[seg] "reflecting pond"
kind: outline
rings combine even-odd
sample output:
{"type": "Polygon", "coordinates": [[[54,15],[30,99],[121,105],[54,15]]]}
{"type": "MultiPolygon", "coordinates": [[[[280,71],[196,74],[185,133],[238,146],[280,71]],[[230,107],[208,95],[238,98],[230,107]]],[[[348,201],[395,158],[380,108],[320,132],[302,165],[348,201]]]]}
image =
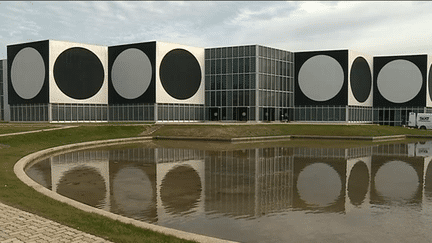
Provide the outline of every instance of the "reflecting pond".
{"type": "Polygon", "coordinates": [[[73,152],[52,157],[39,162],[26,169],[27,174],[38,183],[58,193],[86,204],[132,218],[159,225],[224,239],[245,242],[429,242],[432,237],[432,169],[429,165],[432,158],[432,140],[427,142],[397,143],[350,148],[310,146],[305,147],[284,145],[274,143],[253,148],[231,149],[190,149],[160,146],[152,142],[126,147],[111,147],[73,152]]]}

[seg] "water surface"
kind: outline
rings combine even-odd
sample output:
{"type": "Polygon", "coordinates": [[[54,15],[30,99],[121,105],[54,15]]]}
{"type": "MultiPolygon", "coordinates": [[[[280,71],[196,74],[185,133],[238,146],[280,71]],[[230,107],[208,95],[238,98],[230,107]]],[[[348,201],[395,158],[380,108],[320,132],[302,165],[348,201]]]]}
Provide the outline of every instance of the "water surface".
{"type": "Polygon", "coordinates": [[[190,149],[169,147],[169,143],[160,145],[150,142],[129,147],[107,148],[74,152],[52,157],[35,164],[26,170],[28,175],[42,185],[58,193],[86,204],[132,218],[159,225],[225,239],[244,242],[429,242],[432,237],[432,170],[429,165],[432,158],[432,142],[398,143],[347,148],[316,145],[310,144],[306,147],[277,144],[260,145],[255,148],[232,148],[228,146],[221,149],[190,149]]]}

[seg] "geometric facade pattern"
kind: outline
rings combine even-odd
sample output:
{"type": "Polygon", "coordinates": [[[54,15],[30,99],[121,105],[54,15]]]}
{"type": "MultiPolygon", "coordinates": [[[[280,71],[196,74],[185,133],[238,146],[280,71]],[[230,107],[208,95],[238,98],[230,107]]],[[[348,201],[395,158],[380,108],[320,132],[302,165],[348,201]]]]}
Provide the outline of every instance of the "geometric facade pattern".
{"type": "Polygon", "coordinates": [[[7,45],[7,59],[0,62],[0,120],[23,121],[67,122],[145,121],[192,122],[208,120],[219,121],[297,121],[377,123],[387,125],[401,125],[405,123],[409,112],[432,112],[431,58],[426,54],[410,55],[378,56],[374,57],[349,50],[324,50],[299,52],[295,53],[259,45],[234,46],[211,48],[200,48],[156,41],[119,45],[110,47],[49,40],[7,45]]]}

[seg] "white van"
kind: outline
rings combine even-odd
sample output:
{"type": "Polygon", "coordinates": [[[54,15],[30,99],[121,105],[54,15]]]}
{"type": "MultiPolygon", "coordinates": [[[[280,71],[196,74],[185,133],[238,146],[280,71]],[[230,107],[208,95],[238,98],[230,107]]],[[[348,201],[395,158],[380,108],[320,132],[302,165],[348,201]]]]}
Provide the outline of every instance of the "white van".
{"type": "Polygon", "coordinates": [[[408,126],[411,127],[415,127],[421,129],[432,129],[432,114],[428,113],[418,113],[410,112],[409,115],[408,126]]]}

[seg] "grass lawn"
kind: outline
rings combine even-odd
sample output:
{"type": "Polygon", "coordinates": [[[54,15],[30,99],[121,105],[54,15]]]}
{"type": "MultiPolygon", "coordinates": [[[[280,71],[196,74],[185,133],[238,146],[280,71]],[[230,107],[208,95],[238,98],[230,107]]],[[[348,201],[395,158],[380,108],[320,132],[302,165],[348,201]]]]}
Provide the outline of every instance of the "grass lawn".
{"type": "Polygon", "coordinates": [[[310,135],[333,136],[377,136],[400,135],[406,134],[421,135],[432,135],[432,131],[427,131],[415,129],[411,129],[402,127],[397,127],[374,125],[325,125],[291,124],[253,124],[249,125],[165,125],[151,135],[156,136],[168,136],[191,137],[216,138],[256,137],[267,136],[290,135],[310,135]]]}
{"type": "MultiPolygon", "coordinates": [[[[40,194],[20,181],[15,175],[13,171],[14,164],[21,158],[28,154],[51,147],[81,142],[108,139],[140,136],[141,132],[149,130],[150,124],[134,124],[120,125],[107,123],[103,124],[86,125],[80,124],[71,124],[79,127],[60,130],[4,137],[0,137],[0,201],[7,204],[89,233],[117,242],[188,242],[183,240],[142,229],[94,214],[84,212],[40,194]]],[[[374,136],[404,134],[423,134],[432,135],[432,131],[423,131],[398,127],[370,125],[308,125],[286,124],[258,124],[252,125],[164,125],[151,135],[168,136],[205,137],[231,138],[236,137],[288,135],[292,134],[358,136],[374,136]]],[[[33,126],[26,124],[2,124],[0,126],[0,134],[25,130],[33,126]]],[[[37,124],[33,127],[53,127],[49,124],[37,124]]],[[[193,147],[195,143],[185,143],[181,145],[193,147]]],[[[230,146],[226,144],[221,147],[230,146]]]]}
{"type": "Polygon", "coordinates": [[[72,227],[110,240],[116,242],[189,242],[170,236],[164,235],[113,220],[96,214],[83,212],[71,206],[54,200],[37,192],[20,181],[15,175],[13,171],[14,164],[21,158],[28,154],[47,148],[67,144],[87,141],[138,136],[145,128],[142,126],[79,126],[81,127],[54,131],[13,136],[0,138],[0,201],[11,206],[22,209],[53,220],[72,227]]]}
{"type": "Polygon", "coordinates": [[[0,134],[6,134],[10,133],[21,132],[37,130],[53,128],[61,127],[59,126],[58,126],[47,124],[18,124],[0,123],[0,134]]]}

